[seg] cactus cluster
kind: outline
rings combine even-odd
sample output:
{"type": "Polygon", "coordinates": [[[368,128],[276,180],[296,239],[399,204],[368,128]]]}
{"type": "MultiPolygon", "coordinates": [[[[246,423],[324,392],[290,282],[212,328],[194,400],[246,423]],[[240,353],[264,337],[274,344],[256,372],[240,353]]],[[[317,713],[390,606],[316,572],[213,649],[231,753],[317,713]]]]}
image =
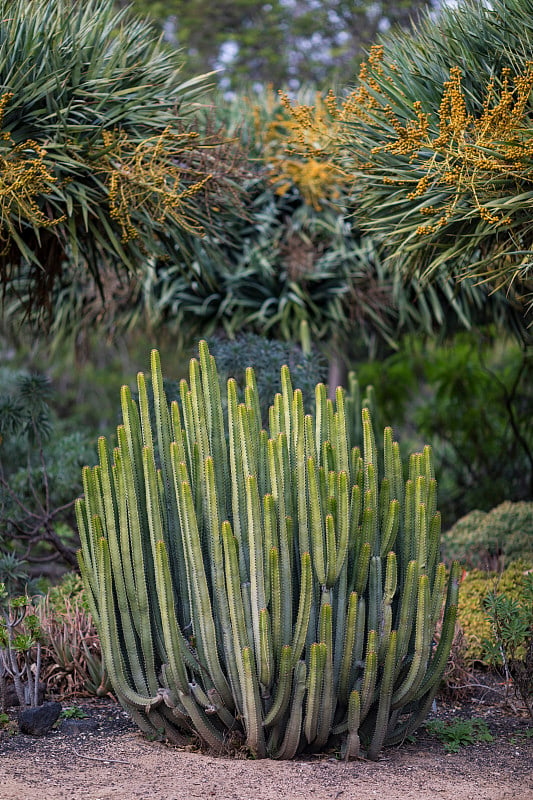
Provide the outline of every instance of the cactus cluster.
{"type": "Polygon", "coordinates": [[[362,751],[375,760],[383,745],[400,742],[424,720],[439,684],[451,646],[457,609],[458,567],[453,566],[449,581],[439,555],[440,525],[430,447],[410,458],[408,480],[404,479],[398,444],[386,427],[383,444],[383,477],[378,479],[378,455],[368,410],[338,387],[335,403],[328,399],[325,385],[317,384],[314,415],[305,415],[300,389],[293,391],[289,369],[282,368],[282,387],[269,411],[269,431],[262,429],[254,370],[246,370],[245,402],[239,404],[235,380],[227,382],[227,408],[223,407],[214,358],[202,341],[199,360],[191,359],[189,382],[181,381],[179,401],[166,401],[158,352],[152,351],[151,399],[143,373],[138,376],[139,401],[135,403],[127,386],[121,390],[123,424],[119,426],[112,462],[105,438],[99,440],[99,465],[83,468],[84,496],[76,505],[81,540],[80,565],[113,689],[142,730],[180,743],[194,731],[208,746],[224,753],[244,744],[256,757],[291,758],[304,750],[318,751],[335,744],[348,759],[362,751]],[[438,644],[433,639],[445,606],[438,644]],[[358,430],[362,441],[351,441],[358,430]]]}

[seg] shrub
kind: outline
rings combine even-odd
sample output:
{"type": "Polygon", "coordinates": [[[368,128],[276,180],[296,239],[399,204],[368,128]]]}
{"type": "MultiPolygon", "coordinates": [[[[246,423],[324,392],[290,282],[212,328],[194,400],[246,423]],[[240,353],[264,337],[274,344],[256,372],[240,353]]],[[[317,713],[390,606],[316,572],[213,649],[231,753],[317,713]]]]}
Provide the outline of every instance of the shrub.
{"type": "Polygon", "coordinates": [[[68,603],[78,602],[82,605],[86,607],[85,593],[81,576],[76,572],[67,572],[62,577],[60,582],[50,587],[47,593],[47,602],[51,611],[57,614],[61,614],[65,612],[68,603]]]}
{"type": "MultiPolygon", "coordinates": [[[[473,509],[486,511],[507,500],[519,501],[528,500],[533,496],[533,418],[529,410],[533,407],[533,361],[528,350],[502,334],[501,328],[484,327],[473,332],[456,334],[450,341],[422,343],[419,336],[405,338],[398,353],[385,360],[356,365],[361,384],[375,384],[378,407],[399,425],[403,441],[407,435],[414,449],[423,441],[432,441],[435,453],[435,463],[439,476],[439,495],[444,531],[473,509]]],[[[458,556],[462,558],[467,554],[459,552],[458,556]]]]}
{"type": "Polygon", "coordinates": [[[487,664],[487,655],[484,641],[490,639],[492,635],[490,623],[484,607],[484,602],[489,592],[496,590],[517,601],[521,598],[523,592],[525,576],[533,564],[517,560],[500,573],[475,570],[466,573],[461,585],[459,600],[458,618],[466,639],[466,657],[471,660],[487,664]]]}
{"type": "Polygon", "coordinates": [[[39,619],[42,633],[42,673],[48,689],[63,696],[88,695],[104,696],[109,694],[111,689],[103,663],[100,642],[91,614],[86,608],[81,588],[74,583],[76,590],[73,595],[64,594],[59,598],[52,589],[46,597],[40,598],[36,604],[36,613],[39,619]]]}
{"type": "Polygon", "coordinates": [[[103,665],[100,642],[92,616],[88,609],[82,579],[78,573],[70,572],[64,574],[60,582],[49,588],[46,594],[34,598],[35,612],[39,620],[42,637],[42,674],[48,690],[63,696],[95,695],[100,696],[108,695],[111,690],[107,674],[103,665]]]}
{"type": "Polygon", "coordinates": [[[199,361],[191,359],[189,384],[180,382],[181,403],[167,404],[157,350],[152,353],[152,389],[156,423],[152,431],[145,377],[138,375],[139,409],[126,386],[122,391],[123,424],[118,429],[113,465],[105,438],[99,440],[100,465],[83,469],[85,499],[76,502],[82,547],[80,562],[90,608],[98,628],[111,686],[144,731],[180,742],[192,731],[218,751],[243,741],[256,757],[290,758],[303,749],[319,750],[340,738],[346,758],[357,756],[363,740],[368,757],[375,759],[384,744],[400,742],[424,720],[440,683],[453,637],[458,593],[458,564],[453,567],[447,590],[445,564],[437,564],[440,529],[430,447],[410,458],[408,479],[404,482],[399,448],[389,427],[384,432],[383,480],[378,480],[378,457],[368,409],[362,410],[362,439],[354,443],[343,390],[337,389],[335,405],[326,399],[325,385],[316,385],[316,414],[305,416],[301,390],[293,391],[288,367],[282,368],[282,387],[269,411],[269,431],[260,429],[260,404],[253,369],[246,370],[245,404],[237,404],[235,380],[229,379],[227,417],[223,412],[214,358],[202,342],[199,361]],[[444,621],[438,646],[431,645],[444,603],[444,621]]]}
{"type": "Polygon", "coordinates": [[[512,681],[516,692],[522,699],[531,717],[533,718],[533,707],[530,702],[530,698],[533,694],[533,572],[529,571],[523,578],[521,596],[517,601],[503,592],[492,590],[484,600],[484,607],[491,626],[491,638],[484,641],[488,661],[499,666],[503,669],[508,685],[512,681]]]}
{"type": "Polygon", "coordinates": [[[246,385],[246,370],[249,364],[253,364],[257,382],[257,390],[261,405],[261,424],[265,426],[268,421],[268,407],[266,400],[281,391],[280,374],[283,364],[289,365],[294,386],[302,390],[304,406],[309,408],[314,402],[314,391],[316,384],[325,379],[327,370],[325,362],[316,351],[305,352],[298,347],[289,343],[273,340],[251,333],[244,333],[238,335],[233,341],[219,337],[208,340],[210,350],[217,362],[217,369],[222,386],[229,377],[233,377],[236,381],[240,393],[239,400],[244,400],[243,390],[246,385]]]}
{"type": "Polygon", "coordinates": [[[443,534],[443,547],[446,557],[452,560],[458,560],[470,566],[481,568],[497,567],[499,561],[506,563],[522,558],[533,563],[533,502],[504,502],[487,513],[477,510],[471,512],[456,523],[450,530],[443,534]]]}

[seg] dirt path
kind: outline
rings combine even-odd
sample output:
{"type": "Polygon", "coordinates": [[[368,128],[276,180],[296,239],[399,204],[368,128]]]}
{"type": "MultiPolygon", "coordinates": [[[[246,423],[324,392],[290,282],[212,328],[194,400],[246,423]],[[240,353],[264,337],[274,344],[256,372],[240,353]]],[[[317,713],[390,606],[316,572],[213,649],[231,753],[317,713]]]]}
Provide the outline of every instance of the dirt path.
{"type": "Polygon", "coordinates": [[[458,754],[446,754],[441,743],[422,729],[415,742],[386,751],[378,763],[360,761],[344,764],[326,756],[291,762],[243,760],[213,757],[148,741],[132,727],[119,710],[105,706],[91,713],[99,719],[98,731],[76,735],[67,735],[58,731],[43,739],[18,736],[0,739],[0,800],[195,800],[200,798],[230,800],[533,800],[533,738],[526,736],[528,721],[491,711],[485,718],[495,739],[490,743],[482,743],[462,748],[458,754]]]}

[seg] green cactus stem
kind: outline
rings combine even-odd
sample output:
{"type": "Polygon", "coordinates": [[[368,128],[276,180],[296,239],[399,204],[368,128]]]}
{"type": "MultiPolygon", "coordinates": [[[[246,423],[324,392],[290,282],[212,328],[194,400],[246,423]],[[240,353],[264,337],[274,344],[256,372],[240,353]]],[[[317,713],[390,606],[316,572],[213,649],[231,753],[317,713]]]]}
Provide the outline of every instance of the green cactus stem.
{"type": "Polygon", "coordinates": [[[182,379],[178,398],[166,398],[158,352],[151,353],[151,376],[138,375],[138,404],[126,386],[121,391],[122,420],[113,453],[103,438],[98,443],[99,464],[82,470],[84,497],[75,502],[81,545],[79,561],[89,606],[99,631],[104,659],[115,694],[143,731],[182,743],[192,731],[217,752],[231,752],[232,742],[243,741],[253,757],[291,758],[303,750],[314,751],[339,743],[345,759],[359,757],[362,742],[368,742],[367,757],[377,759],[383,746],[397,742],[423,722],[441,679],[452,642],[457,608],[459,568],[454,566],[447,580],[445,566],[438,563],[440,526],[431,448],[410,457],[407,481],[391,428],[385,428],[382,447],[377,448],[370,413],[353,374],[349,393],[338,387],[332,402],[324,385],[316,386],[314,414],[305,413],[301,390],[294,388],[288,367],[281,370],[281,391],[273,398],[267,430],[263,428],[255,373],[249,367],[242,393],[230,378],[224,403],[215,363],[205,342],[200,343],[198,359],[191,359],[188,381],[182,379]]]}

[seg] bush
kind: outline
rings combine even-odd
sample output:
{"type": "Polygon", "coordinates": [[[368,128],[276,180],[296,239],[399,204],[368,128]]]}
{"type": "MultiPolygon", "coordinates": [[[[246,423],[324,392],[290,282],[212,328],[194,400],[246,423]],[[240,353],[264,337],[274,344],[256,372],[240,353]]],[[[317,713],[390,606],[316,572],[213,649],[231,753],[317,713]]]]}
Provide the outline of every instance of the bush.
{"type": "Polygon", "coordinates": [[[491,626],[484,605],[485,599],[491,591],[497,591],[516,601],[520,601],[523,592],[525,577],[533,565],[533,562],[516,561],[501,572],[485,572],[476,569],[466,573],[461,585],[459,600],[458,618],[466,640],[466,658],[471,661],[476,661],[489,666],[486,648],[484,642],[492,637],[491,626]]]}
{"type": "Polygon", "coordinates": [[[461,519],[449,530],[443,534],[443,552],[450,561],[457,560],[471,567],[482,569],[495,568],[500,563],[505,564],[521,558],[533,562],[533,502],[504,502],[487,513],[475,510],[461,519]]]}
{"type": "Polygon", "coordinates": [[[83,695],[106,696],[112,691],[102,660],[101,644],[91,614],[87,609],[79,576],[70,573],[58,588],[54,587],[47,595],[36,600],[36,614],[40,622],[42,634],[42,673],[48,689],[62,696],[83,695]]]}
{"type": "Polygon", "coordinates": [[[293,391],[289,369],[282,368],[281,389],[269,411],[269,431],[261,429],[260,401],[253,369],[246,370],[245,405],[237,402],[235,380],[228,380],[227,416],[223,411],[215,362],[204,341],[200,346],[200,362],[191,359],[189,384],[180,382],[181,404],[167,405],[157,350],[152,353],[152,398],[149,402],[144,374],[139,374],[139,409],[126,386],[122,391],[123,425],[119,426],[113,466],[105,438],[99,440],[100,465],[83,469],[85,499],[76,503],[82,548],[80,562],[89,606],[98,626],[105,662],[114,691],[144,731],[180,742],[192,731],[218,752],[243,744],[257,757],[290,758],[302,750],[318,750],[337,743],[347,758],[356,757],[363,741],[368,757],[376,759],[383,745],[400,742],[425,719],[442,678],[454,633],[458,586],[458,565],[453,566],[446,593],[446,566],[437,563],[441,533],[430,447],[410,458],[408,479],[404,482],[399,448],[388,427],[384,435],[383,479],[368,409],[361,409],[338,388],[335,405],[326,399],[325,385],[316,386],[316,414],[305,416],[301,390],[293,391]],[[444,605],[444,619],[437,647],[432,641],[444,605]],[[351,440],[351,430],[362,428],[360,441],[351,440]],[[150,424],[150,401],[155,411],[155,430],[150,424]],[[362,424],[350,419],[349,408],[362,424]]]}
{"type": "Polygon", "coordinates": [[[533,720],[533,707],[530,702],[530,698],[533,694],[533,571],[524,576],[520,600],[516,600],[501,591],[491,591],[485,599],[484,605],[491,627],[491,638],[484,642],[488,661],[499,666],[505,676],[508,686],[512,682],[516,692],[522,699],[533,720]]]}
{"type": "Polygon", "coordinates": [[[244,333],[238,335],[233,341],[219,337],[208,340],[210,350],[216,360],[222,389],[228,377],[233,377],[237,382],[239,393],[239,401],[244,401],[244,388],[246,384],[246,370],[249,365],[253,365],[257,381],[257,390],[261,405],[261,425],[266,426],[268,422],[268,411],[267,398],[273,398],[276,393],[281,391],[280,373],[284,363],[289,366],[294,387],[302,390],[304,406],[311,407],[314,403],[314,392],[316,384],[324,380],[327,372],[325,361],[316,351],[305,352],[293,344],[269,339],[252,333],[244,333]]]}
{"type": "Polygon", "coordinates": [[[473,509],[488,511],[502,502],[531,500],[533,489],[533,418],[530,412],[533,404],[533,362],[529,351],[490,327],[474,333],[462,333],[447,341],[420,343],[420,337],[405,338],[398,353],[385,360],[356,365],[357,374],[362,384],[370,383],[375,386],[378,408],[396,421],[403,440],[407,434],[411,447],[419,447],[421,441],[430,441],[434,447],[444,531],[473,509]]]}
{"type": "Polygon", "coordinates": [[[50,587],[46,594],[48,606],[53,613],[60,615],[66,611],[67,605],[78,602],[86,608],[85,593],[81,576],[76,572],[67,572],[62,577],[60,582],[50,587]]]}

